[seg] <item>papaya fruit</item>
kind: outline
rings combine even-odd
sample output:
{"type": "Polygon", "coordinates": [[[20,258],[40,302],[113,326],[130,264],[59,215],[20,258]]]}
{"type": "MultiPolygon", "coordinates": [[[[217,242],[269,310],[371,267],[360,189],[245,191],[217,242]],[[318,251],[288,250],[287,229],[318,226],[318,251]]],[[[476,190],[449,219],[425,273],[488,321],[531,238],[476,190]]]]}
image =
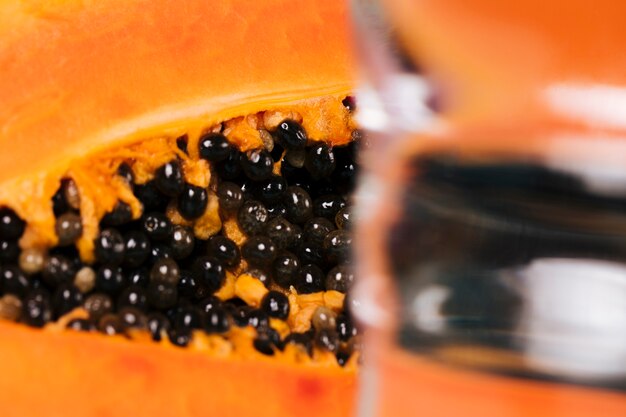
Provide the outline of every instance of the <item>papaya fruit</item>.
{"type": "Polygon", "coordinates": [[[346,293],[354,277],[349,261],[351,246],[351,195],[357,170],[357,148],[364,142],[354,124],[353,71],[345,5],[327,0],[301,1],[100,0],[8,1],[0,2],[0,123],[0,310],[1,404],[3,416],[32,415],[268,416],[349,415],[353,412],[360,341],[348,309],[346,293]]]}

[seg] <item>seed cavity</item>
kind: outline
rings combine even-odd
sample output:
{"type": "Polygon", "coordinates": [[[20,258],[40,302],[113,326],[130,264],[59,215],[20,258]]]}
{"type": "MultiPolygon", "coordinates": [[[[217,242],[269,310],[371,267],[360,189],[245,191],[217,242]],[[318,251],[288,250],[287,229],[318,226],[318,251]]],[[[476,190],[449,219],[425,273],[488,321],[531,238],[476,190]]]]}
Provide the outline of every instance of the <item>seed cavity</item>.
{"type": "Polygon", "coordinates": [[[199,332],[222,338],[225,343],[233,343],[229,334],[243,327],[254,329],[253,346],[260,355],[275,356],[287,349],[298,349],[314,358],[314,349],[332,352],[343,367],[353,355],[357,330],[340,298],[331,305],[319,304],[312,314],[309,306],[306,325],[299,326],[303,309],[299,304],[311,294],[336,291],[328,297],[342,297],[350,288],[355,277],[349,263],[352,243],[351,193],[357,168],[355,145],[333,146],[308,135],[296,113],[273,112],[244,119],[258,131],[261,140],[256,148],[241,151],[231,140],[219,125],[203,133],[197,143],[185,134],[175,139],[176,156],[159,162],[148,174],[137,171],[132,158],[113,166],[114,174],[140,203],[141,212],[134,214],[128,199],[118,200],[100,222],[100,230],[93,242],[95,261],[89,264],[80,259],[76,246],[84,231],[79,190],[73,178],[64,178],[53,200],[57,245],[49,248],[20,248],[18,244],[27,224],[10,208],[0,207],[0,318],[41,328],[80,308],[88,317],[70,317],[65,324],[66,329],[130,337],[143,331],[154,341],[166,340],[178,347],[189,346],[199,332]],[[199,156],[208,181],[201,187],[187,171],[199,156]],[[216,227],[211,233],[201,234],[208,227],[216,227]]]}

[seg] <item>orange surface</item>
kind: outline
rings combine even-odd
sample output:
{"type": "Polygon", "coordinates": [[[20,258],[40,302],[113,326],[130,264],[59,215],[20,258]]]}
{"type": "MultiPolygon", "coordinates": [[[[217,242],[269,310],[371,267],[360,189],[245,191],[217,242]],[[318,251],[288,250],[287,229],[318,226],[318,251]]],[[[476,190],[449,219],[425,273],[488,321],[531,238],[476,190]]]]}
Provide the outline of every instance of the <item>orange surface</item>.
{"type": "Polygon", "coordinates": [[[205,352],[127,340],[118,337],[70,332],[62,333],[37,330],[3,322],[0,325],[0,359],[2,367],[0,374],[0,414],[4,417],[45,416],[51,417],[94,416],[102,417],[125,416],[175,417],[198,416],[242,417],[249,416],[261,417],[292,416],[304,417],[331,416],[344,417],[352,414],[356,384],[354,373],[341,371],[334,367],[297,366],[276,360],[228,360],[212,358],[205,352]]]}
{"type": "MultiPolygon", "coordinates": [[[[626,86],[626,56],[623,52],[626,30],[623,19],[626,14],[626,3],[612,0],[599,0],[592,3],[584,0],[553,1],[531,0],[520,1],[470,0],[438,1],[434,0],[385,0],[396,23],[400,28],[399,34],[411,52],[442,85],[450,116],[460,123],[539,124],[554,116],[545,95],[549,88],[556,85],[564,85],[590,87],[596,85],[622,87],[626,86]]],[[[578,123],[574,118],[569,123],[578,123]]]]}
{"type": "Polygon", "coordinates": [[[413,417],[422,415],[432,417],[445,417],[461,415],[465,417],[587,417],[591,416],[618,417],[626,415],[626,396],[607,390],[585,388],[552,383],[492,376],[469,371],[463,371],[415,357],[402,352],[388,350],[380,360],[380,378],[378,383],[381,390],[379,399],[373,403],[376,417],[413,417]]]}
{"type": "Polygon", "coordinates": [[[43,181],[42,175],[61,174],[71,160],[102,148],[143,138],[184,131],[182,127],[206,127],[218,121],[306,98],[349,92],[352,85],[352,59],[347,41],[347,13],[345,5],[333,1],[273,0],[254,2],[243,0],[214,1],[198,0],[89,0],[29,1],[1,0],[0,5],[0,121],[0,148],[0,205],[21,194],[31,194],[39,190],[26,180],[43,181]]]}

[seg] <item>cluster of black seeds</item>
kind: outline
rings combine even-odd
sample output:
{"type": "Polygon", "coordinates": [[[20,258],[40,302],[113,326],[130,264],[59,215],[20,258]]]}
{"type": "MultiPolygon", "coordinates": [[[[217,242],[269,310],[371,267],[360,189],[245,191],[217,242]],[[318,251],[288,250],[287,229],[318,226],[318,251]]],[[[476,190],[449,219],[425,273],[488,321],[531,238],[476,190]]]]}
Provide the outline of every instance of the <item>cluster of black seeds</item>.
{"type": "MultiPolygon", "coordinates": [[[[0,317],[40,327],[81,306],[89,313],[89,319],[72,319],[67,326],[74,330],[102,332],[106,334],[127,334],[129,329],[146,329],[157,342],[165,334],[174,345],[187,346],[194,331],[201,330],[210,334],[224,334],[233,326],[252,326],[258,332],[253,344],[258,351],[269,355],[291,343],[302,345],[310,354],[315,347],[335,353],[339,364],[344,365],[352,353],[356,329],[346,307],[340,315],[320,306],[314,313],[311,329],[304,333],[292,333],[283,338],[269,324],[271,318],[286,320],[290,312],[286,291],[293,287],[301,294],[332,290],[346,293],[353,280],[353,271],[349,264],[352,238],[350,195],[353,189],[357,170],[355,159],[359,139],[341,148],[310,140],[300,124],[286,119],[275,129],[272,146],[243,153],[234,148],[221,133],[208,133],[199,140],[199,155],[210,162],[215,180],[208,190],[185,182],[180,160],[175,159],[158,168],[152,181],[140,185],[135,183],[132,169],[123,163],[117,173],[127,182],[145,209],[140,219],[133,219],[130,207],[121,200],[101,221],[99,234],[94,242],[96,262],[90,265],[81,262],[74,244],[82,233],[79,195],[72,180],[65,179],[53,199],[58,246],[47,251],[36,249],[20,250],[17,243],[24,230],[24,222],[10,209],[0,208],[0,317]],[[174,225],[165,213],[173,204],[183,218],[193,221],[206,212],[210,192],[217,193],[222,218],[235,218],[247,238],[242,248],[220,233],[206,240],[198,239],[190,227],[174,225]],[[248,264],[247,273],[260,279],[269,291],[256,310],[238,298],[222,301],[214,295],[224,284],[227,271],[239,268],[242,258],[248,264]],[[281,161],[280,175],[274,175],[274,165],[281,161]]],[[[186,152],[187,143],[184,137],[177,142],[186,152]]]]}

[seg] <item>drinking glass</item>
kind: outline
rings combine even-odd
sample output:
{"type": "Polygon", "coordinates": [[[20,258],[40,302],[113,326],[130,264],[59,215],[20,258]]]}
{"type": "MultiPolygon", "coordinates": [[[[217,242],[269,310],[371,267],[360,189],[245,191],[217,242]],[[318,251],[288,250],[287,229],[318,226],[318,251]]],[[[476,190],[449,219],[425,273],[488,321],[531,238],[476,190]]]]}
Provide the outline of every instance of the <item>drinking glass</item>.
{"type": "Polygon", "coordinates": [[[353,293],[352,309],[365,331],[364,367],[361,373],[359,416],[495,416],[626,416],[626,55],[623,51],[626,44],[626,4],[608,0],[528,1],[462,0],[352,0],[352,12],[361,77],[357,94],[358,117],[371,143],[363,155],[364,170],[357,196],[358,218],[356,255],[359,279],[353,293]]]}

